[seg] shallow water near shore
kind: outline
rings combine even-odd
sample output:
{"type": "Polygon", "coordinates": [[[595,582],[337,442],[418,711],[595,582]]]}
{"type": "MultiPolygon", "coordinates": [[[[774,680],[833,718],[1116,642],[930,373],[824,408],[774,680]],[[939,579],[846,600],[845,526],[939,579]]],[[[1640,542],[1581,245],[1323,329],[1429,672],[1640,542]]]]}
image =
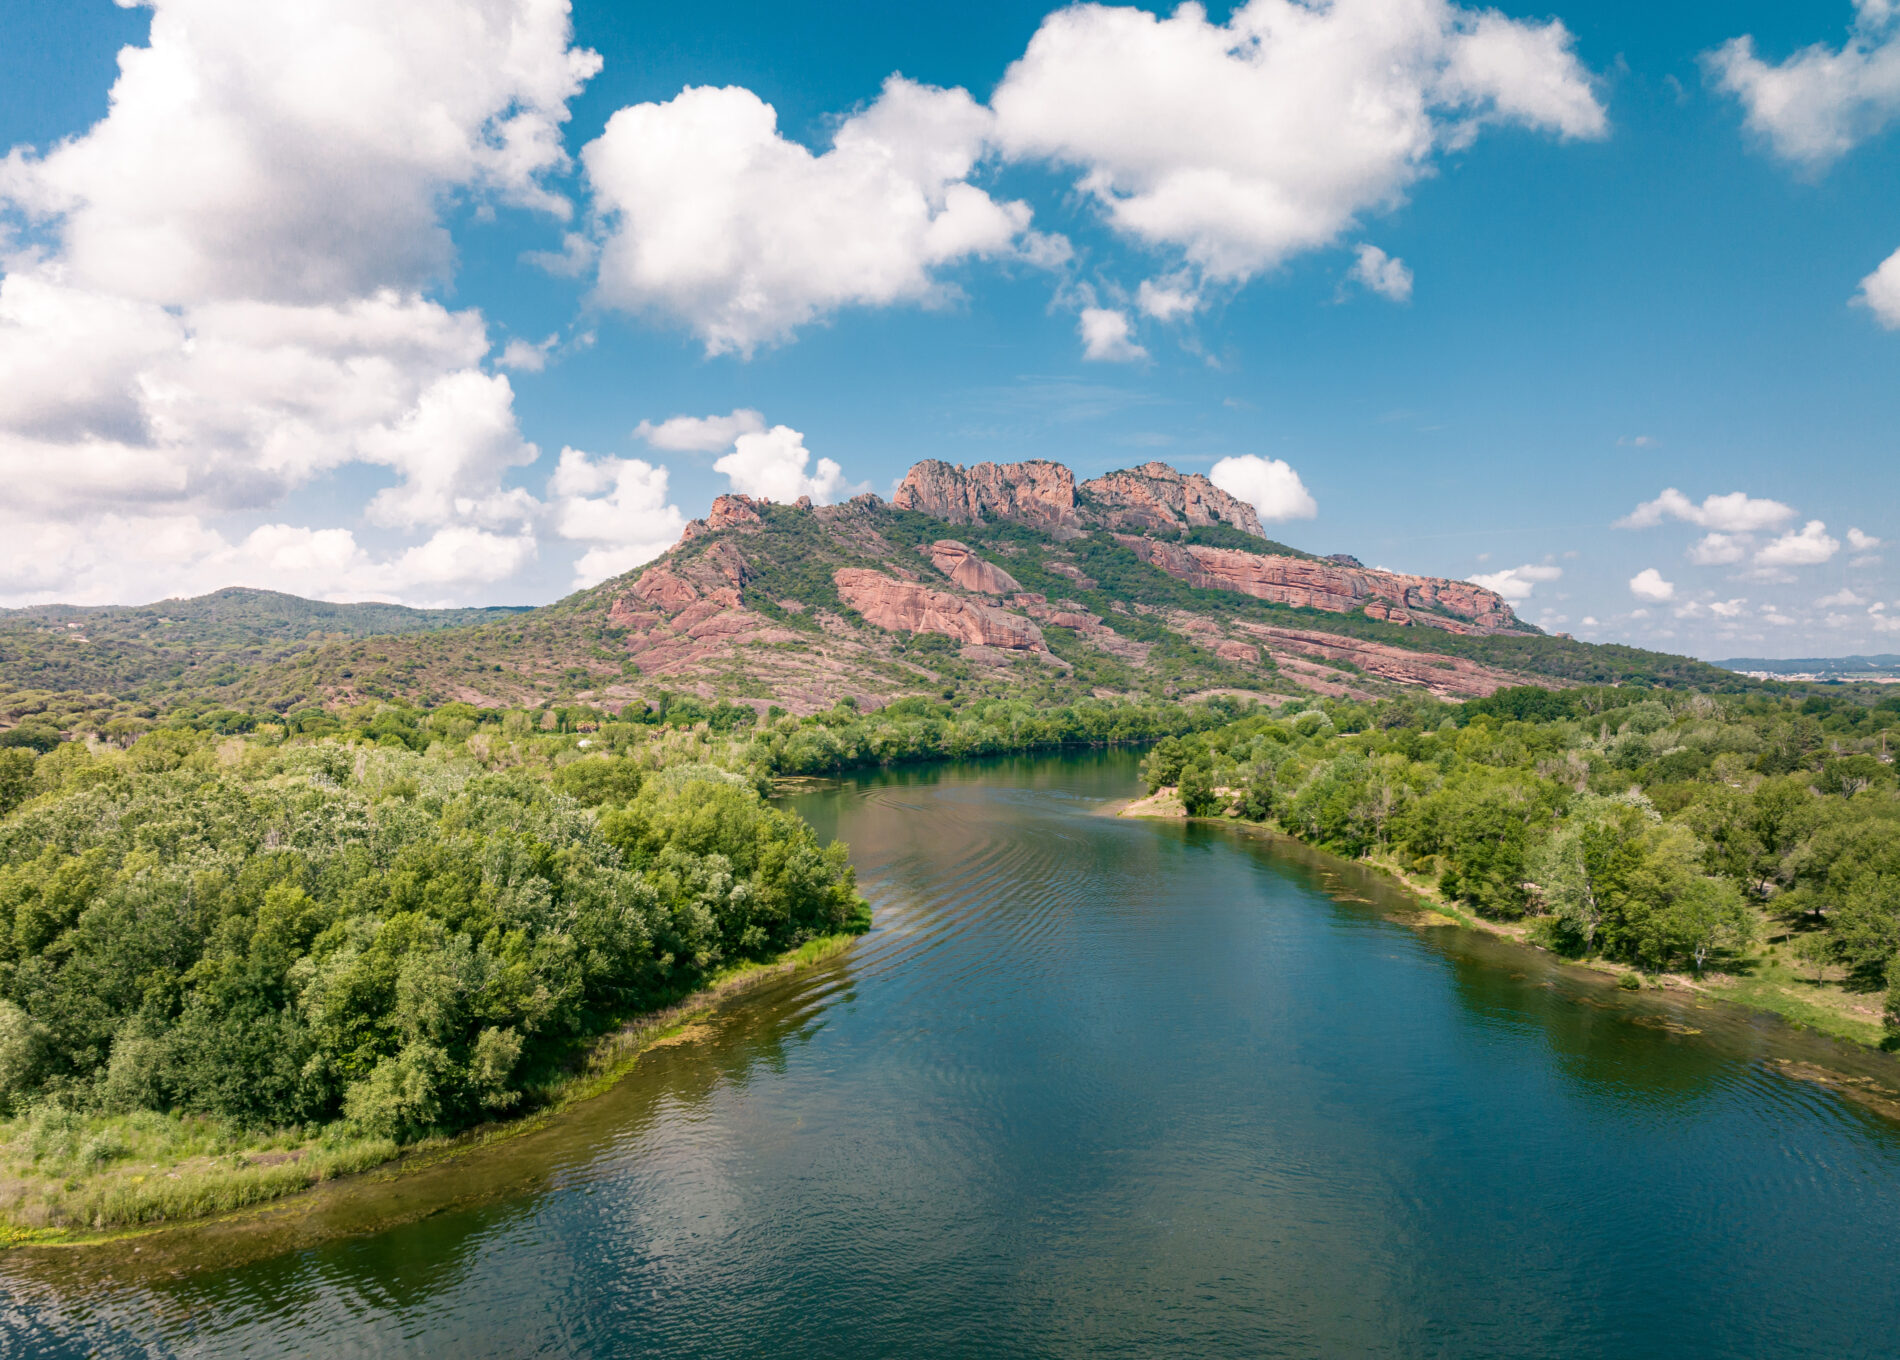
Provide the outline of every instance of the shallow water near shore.
{"type": "Polygon", "coordinates": [[[1134,755],[1114,752],[883,772],[788,798],[822,833],[849,841],[877,926],[845,954],[735,998],[643,1058],[616,1088],[530,1133],[409,1176],[344,1182],[260,1215],[96,1248],[0,1253],[0,1354],[607,1356],[1330,1355],[1850,1356],[1891,1354],[1900,1328],[1900,1277],[1886,1266],[1900,1209],[1900,1125],[1797,1074],[1812,1066],[1900,1088],[1900,1064],[1732,1007],[1650,992],[1634,994],[1505,940],[1436,925],[1378,874],[1237,827],[1117,820],[1103,808],[1137,792],[1134,755]]]}

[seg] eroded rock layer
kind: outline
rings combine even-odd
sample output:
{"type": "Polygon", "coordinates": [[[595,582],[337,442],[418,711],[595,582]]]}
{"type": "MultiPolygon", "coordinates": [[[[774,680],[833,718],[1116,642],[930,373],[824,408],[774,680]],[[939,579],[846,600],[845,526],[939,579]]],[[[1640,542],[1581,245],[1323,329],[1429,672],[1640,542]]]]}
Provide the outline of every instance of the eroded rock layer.
{"type": "Polygon", "coordinates": [[[1048,651],[1039,628],[1025,617],[867,569],[843,567],[832,574],[840,598],[867,621],[886,631],[941,634],[968,645],[1011,651],[1048,651]]]}
{"type": "Polygon", "coordinates": [[[1455,632],[1486,633],[1514,631],[1522,627],[1506,601],[1496,593],[1471,583],[1340,566],[1332,562],[1175,543],[1128,535],[1115,536],[1144,560],[1198,587],[1234,591],[1270,601],[1340,613],[1363,611],[1369,616],[1400,624],[1424,624],[1455,632]]]}
{"type": "Polygon", "coordinates": [[[967,545],[955,540],[939,540],[929,545],[927,552],[933,565],[956,584],[964,589],[991,595],[1005,595],[1020,591],[1022,586],[1003,569],[978,556],[967,545]]]}

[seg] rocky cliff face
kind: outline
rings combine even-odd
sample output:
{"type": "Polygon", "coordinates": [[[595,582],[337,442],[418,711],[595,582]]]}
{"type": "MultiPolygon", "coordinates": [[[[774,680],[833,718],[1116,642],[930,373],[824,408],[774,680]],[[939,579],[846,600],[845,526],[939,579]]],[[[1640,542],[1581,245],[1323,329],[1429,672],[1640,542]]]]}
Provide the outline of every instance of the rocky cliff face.
{"type": "Polygon", "coordinates": [[[1027,618],[867,569],[845,567],[832,574],[840,598],[872,624],[888,631],[914,634],[924,632],[948,636],[967,645],[1014,651],[1048,651],[1039,628],[1027,618]]]}
{"type": "Polygon", "coordinates": [[[1079,510],[1085,522],[1112,528],[1152,529],[1172,532],[1191,527],[1225,524],[1260,538],[1265,536],[1254,508],[1221,490],[1202,474],[1184,474],[1161,462],[1151,462],[1136,469],[1113,472],[1082,484],[1078,489],[1079,510]]]}
{"type": "Polygon", "coordinates": [[[964,589],[991,595],[1008,595],[1022,590],[1021,585],[1003,569],[977,556],[967,545],[955,540],[939,540],[929,545],[927,553],[933,565],[956,584],[964,589]]]}
{"type": "Polygon", "coordinates": [[[977,525],[996,520],[1014,521],[1057,532],[1078,530],[1075,508],[1074,474],[1064,465],[1042,460],[1008,464],[980,463],[968,468],[936,460],[916,463],[892,497],[896,508],[922,512],[951,523],[977,525]]]}
{"type": "Polygon", "coordinates": [[[1341,566],[1331,562],[1181,544],[1119,534],[1117,540],[1160,569],[1200,587],[1235,591],[1261,599],[1341,613],[1364,610],[1368,616],[1395,623],[1434,626],[1457,632],[1502,632],[1521,628],[1508,603],[1493,592],[1469,583],[1341,566]]]}
{"type": "Polygon", "coordinates": [[[1148,529],[1168,531],[1223,523],[1256,536],[1265,536],[1252,506],[1222,491],[1201,474],[1184,474],[1160,462],[1110,473],[1077,486],[1072,473],[1062,465],[1041,460],[1008,464],[980,463],[967,468],[933,459],[914,465],[893,497],[897,508],[919,511],[952,523],[978,525],[998,520],[1019,522],[1063,534],[1085,527],[1148,529]]]}

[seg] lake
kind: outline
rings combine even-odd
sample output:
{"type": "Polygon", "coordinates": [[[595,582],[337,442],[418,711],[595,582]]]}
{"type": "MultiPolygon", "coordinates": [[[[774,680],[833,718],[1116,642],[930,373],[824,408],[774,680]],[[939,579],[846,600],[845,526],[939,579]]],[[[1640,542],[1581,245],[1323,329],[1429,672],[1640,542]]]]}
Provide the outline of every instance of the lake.
{"type": "Polygon", "coordinates": [[[544,1129],[390,1183],[345,1182],[263,1217],[88,1251],[0,1254],[0,1355],[566,1356],[1878,1356],[1900,1350],[1900,1126],[1788,1071],[1806,1062],[1900,1086],[1897,1064],[1738,1010],[1653,992],[1634,994],[1510,942],[1422,922],[1412,902],[1371,872],[1243,828],[1117,820],[1103,806],[1138,792],[1131,752],[868,774],[788,800],[824,834],[849,841],[877,927],[842,956],[727,1003],[704,1024],[642,1058],[625,1082],[544,1129]]]}

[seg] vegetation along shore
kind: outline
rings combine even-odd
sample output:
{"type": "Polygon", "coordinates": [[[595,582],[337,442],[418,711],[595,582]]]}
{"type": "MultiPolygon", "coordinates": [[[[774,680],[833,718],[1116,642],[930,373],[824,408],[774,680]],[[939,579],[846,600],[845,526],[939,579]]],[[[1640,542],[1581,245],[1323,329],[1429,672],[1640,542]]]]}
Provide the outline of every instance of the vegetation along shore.
{"type": "Polygon", "coordinates": [[[1324,701],[1246,717],[1221,728],[1159,743],[1143,764],[1150,796],[1130,813],[1227,817],[1267,825],[1305,842],[1380,866],[1450,912],[1585,962],[1617,967],[1629,987],[1671,979],[1858,1043],[1892,1049],[1900,1040],[1900,802],[1890,751],[1900,737],[1900,695],[1718,695],[1587,687],[1564,690],[1510,689],[1456,706],[1419,696],[1370,704],[1324,701]]]}

